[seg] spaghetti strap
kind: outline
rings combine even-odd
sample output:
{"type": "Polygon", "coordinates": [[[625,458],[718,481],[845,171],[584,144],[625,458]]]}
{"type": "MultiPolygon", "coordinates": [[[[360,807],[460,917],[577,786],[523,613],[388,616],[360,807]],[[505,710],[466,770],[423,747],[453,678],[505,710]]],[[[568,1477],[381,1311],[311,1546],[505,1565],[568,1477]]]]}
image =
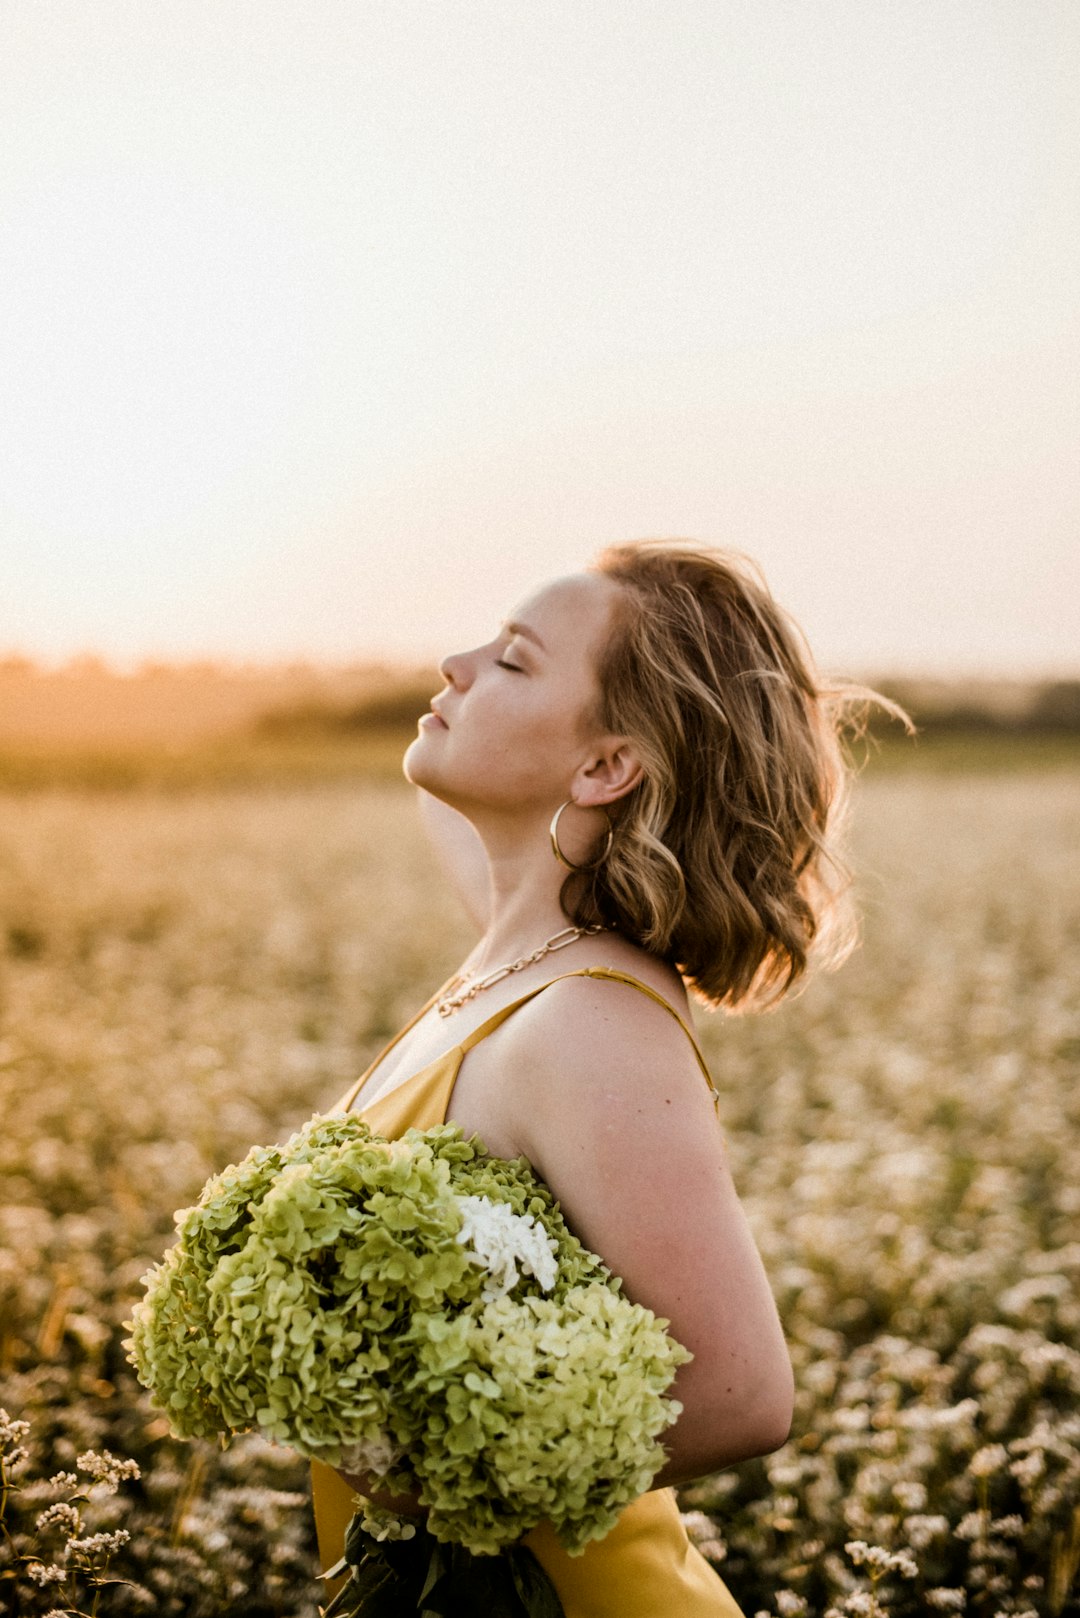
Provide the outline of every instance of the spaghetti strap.
{"type": "Polygon", "coordinates": [[[712,1096],[714,1108],[719,1112],[720,1096],[714,1085],[710,1072],[693,1030],[664,996],[639,979],[616,969],[596,967],[581,969],[563,974],[538,986],[504,1007],[470,1033],[458,1048],[462,1055],[472,1049],[504,1022],[519,1008],[556,983],[574,977],[585,977],[610,980],[627,984],[648,996],[671,1015],[687,1035],[712,1096]]]}

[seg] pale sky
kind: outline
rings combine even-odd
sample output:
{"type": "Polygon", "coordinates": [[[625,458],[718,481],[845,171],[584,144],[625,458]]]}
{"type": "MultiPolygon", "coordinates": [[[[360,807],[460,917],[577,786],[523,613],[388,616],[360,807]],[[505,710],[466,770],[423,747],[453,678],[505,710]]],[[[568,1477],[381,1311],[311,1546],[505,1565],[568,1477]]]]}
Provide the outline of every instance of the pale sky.
{"type": "Polygon", "coordinates": [[[426,658],[488,636],[529,588],[617,539],[675,534],[750,552],[829,670],[1080,673],[1080,4],[1075,0],[353,0],[0,0],[0,648],[58,659],[90,648],[121,664],[147,656],[426,658]]]}

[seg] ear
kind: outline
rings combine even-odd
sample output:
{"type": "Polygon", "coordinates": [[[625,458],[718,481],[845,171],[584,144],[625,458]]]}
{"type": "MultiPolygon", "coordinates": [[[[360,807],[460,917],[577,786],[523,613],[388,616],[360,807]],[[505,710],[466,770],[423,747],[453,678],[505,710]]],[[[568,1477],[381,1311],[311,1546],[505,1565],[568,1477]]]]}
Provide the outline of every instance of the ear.
{"type": "Polygon", "coordinates": [[[580,807],[602,807],[615,802],[627,795],[638,785],[644,775],[643,763],[633,745],[623,738],[613,737],[592,752],[586,762],[581,765],[573,778],[570,795],[580,807]]]}

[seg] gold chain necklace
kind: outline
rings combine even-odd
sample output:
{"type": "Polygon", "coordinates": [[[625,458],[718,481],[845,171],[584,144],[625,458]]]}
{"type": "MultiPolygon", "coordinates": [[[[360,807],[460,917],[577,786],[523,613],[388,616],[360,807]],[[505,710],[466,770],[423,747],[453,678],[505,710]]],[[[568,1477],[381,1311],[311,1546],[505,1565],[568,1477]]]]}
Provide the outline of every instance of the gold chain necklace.
{"type": "Polygon", "coordinates": [[[548,955],[566,947],[581,937],[598,933],[604,930],[598,923],[585,927],[570,926],[558,932],[535,950],[510,963],[500,966],[478,979],[469,974],[459,974],[450,981],[446,992],[437,1002],[437,1011],[441,1017],[447,1017],[479,993],[548,955]]]}

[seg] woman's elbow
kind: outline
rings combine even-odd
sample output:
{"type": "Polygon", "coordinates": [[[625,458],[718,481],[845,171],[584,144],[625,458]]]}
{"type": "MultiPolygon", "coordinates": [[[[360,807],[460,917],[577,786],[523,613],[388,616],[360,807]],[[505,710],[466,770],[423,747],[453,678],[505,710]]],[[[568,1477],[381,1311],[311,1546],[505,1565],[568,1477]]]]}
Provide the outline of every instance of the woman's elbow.
{"type": "Polygon", "coordinates": [[[794,1408],[794,1384],[790,1364],[785,1358],[763,1375],[728,1387],[725,1380],[723,1399],[705,1397],[700,1404],[688,1387],[683,1412],[671,1434],[669,1464],[660,1475],[659,1482],[681,1484],[780,1449],[790,1437],[794,1408]]]}
{"type": "Polygon", "coordinates": [[[786,1443],[790,1435],[794,1412],[794,1385],[789,1366],[752,1390],[746,1390],[736,1409],[729,1409],[718,1425],[717,1448],[721,1457],[716,1467],[731,1465],[774,1452],[786,1443]]]}
{"type": "Polygon", "coordinates": [[[750,1455],[765,1455],[780,1449],[789,1440],[794,1416],[794,1382],[790,1374],[760,1400],[755,1410],[751,1429],[754,1445],[750,1455]]]}
{"type": "Polygon", "coordinates": [[[777,1390],[744,1404],[738,1411],[730,1411],[716,1436],[716,1450],[709,1471],[718,1471],[725,1466],[735,1466],[742,1461],[753,1461],[757,1455],[768,1455],[784,1446],[790,1436],[795,1405],[791,1391],[777,1390]]]}

